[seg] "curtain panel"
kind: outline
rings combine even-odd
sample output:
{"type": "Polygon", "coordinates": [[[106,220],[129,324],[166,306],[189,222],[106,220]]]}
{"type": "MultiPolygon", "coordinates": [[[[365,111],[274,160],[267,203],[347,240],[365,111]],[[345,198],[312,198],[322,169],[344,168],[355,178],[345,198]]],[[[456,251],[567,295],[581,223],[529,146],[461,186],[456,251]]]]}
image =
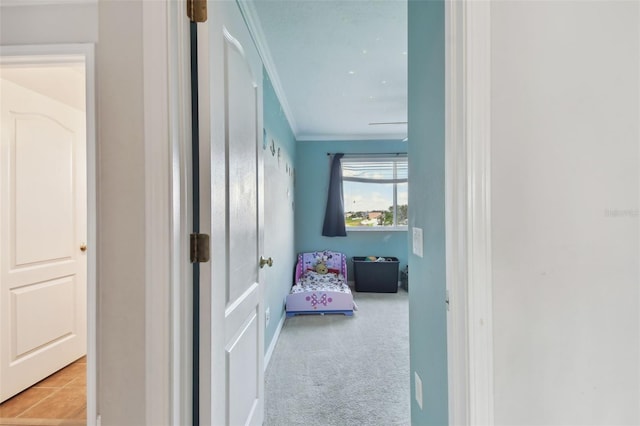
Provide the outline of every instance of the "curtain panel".
{"type": "Polygon", "coordinates": [[[335,153],[333,157],[331,165],[329,187],[322,235],[330,237],[347,236],[344,215],[344,202],[342,182],[342,175],[341,158],[345,155],[341,153],[335,153]]]}

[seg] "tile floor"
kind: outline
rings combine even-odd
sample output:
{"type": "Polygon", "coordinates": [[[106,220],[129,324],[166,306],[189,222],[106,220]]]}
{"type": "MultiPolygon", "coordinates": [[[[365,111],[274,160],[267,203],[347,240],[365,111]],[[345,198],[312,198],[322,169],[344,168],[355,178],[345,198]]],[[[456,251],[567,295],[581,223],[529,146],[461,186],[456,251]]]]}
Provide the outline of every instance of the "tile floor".
{"type": "Polygon", "coordinates": [[[10,399],[0,404],[0,425],[30,426],[43,425],[59,425],[72,426],[86,425],[86,356],[80,359],[10,399]]]}

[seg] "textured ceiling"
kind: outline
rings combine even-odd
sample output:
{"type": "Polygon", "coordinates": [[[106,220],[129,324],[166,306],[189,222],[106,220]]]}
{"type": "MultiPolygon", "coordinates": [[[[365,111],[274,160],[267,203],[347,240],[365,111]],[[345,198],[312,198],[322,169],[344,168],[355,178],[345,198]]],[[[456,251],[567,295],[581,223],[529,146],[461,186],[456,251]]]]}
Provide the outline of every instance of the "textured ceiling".
{"type": "Polygon", "coordinates": [[[261,52],[267,68],[271,68],[271,77],[298,140],[375,139],[404,139],[407,129],[406,124],[368,125],[372,122],[407,122],[407,3],[403,0],[362,1],[358,0],[334,1],[304,1],[256,0],[252,2],[268,53],[261,52]]]}

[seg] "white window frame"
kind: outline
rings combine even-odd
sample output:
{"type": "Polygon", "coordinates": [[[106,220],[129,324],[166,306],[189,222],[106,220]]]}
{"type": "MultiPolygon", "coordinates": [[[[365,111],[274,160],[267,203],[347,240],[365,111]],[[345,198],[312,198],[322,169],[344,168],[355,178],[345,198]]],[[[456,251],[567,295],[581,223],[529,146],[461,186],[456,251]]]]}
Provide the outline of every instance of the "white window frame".
{"type": "MultiPolygon", "coordinates": [[[[399,159],[404,159],[408,168],[407,153],[398,153],[396,154],[359,154],[345,155],[341,160],[341,167],[344,167],[345,163],[370,162],[377,162],[394,161],[394,173],[393,180],[397,179],[397,171],[395,165],[399,159]]],[[[347,232],[355,231],[358,232],[391,232],[402,231],[406,232],[408,229],[408,225],[378,226],[345,226],[347,232]]],[[[398,182],[377,182],[381,184],[389,183],[393,184],[393,213],[394,221],[397,221],[397,212],[398,208],[397,195],[398,190],[397,188],[398,182]]],[[[376,182],[369,182],[366,180],[362,180],[355,178],[345,178],[343,174],[342,181],[344,194],[344,182],[355,182],[375,184],[376,182]]]]}

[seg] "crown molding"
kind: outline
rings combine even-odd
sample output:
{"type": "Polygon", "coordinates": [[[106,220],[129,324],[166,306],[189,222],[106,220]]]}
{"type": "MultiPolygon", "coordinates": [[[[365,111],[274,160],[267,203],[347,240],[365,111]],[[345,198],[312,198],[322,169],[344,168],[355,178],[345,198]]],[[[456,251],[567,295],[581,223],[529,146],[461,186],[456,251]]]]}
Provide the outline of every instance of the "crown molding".
{"type": "Polygon", "coordinates": [[[283,111],[288,121],[294,135],[298,140],[298,127],[291,108],[289,104],[269,48],[257,11],[254,4],[253,0],[236,0],[247,25],[265,68],[268,74],[272,85],[281,105],[283,111]]]}
{"type": "Polygon", "coordinates": [[[360,141],[375,140],[396,141],[401,142],[406,140],[406,133],[396,133],[394,134],[302,134],[295,138],[298,142],[309,141],[360,141]]]}

